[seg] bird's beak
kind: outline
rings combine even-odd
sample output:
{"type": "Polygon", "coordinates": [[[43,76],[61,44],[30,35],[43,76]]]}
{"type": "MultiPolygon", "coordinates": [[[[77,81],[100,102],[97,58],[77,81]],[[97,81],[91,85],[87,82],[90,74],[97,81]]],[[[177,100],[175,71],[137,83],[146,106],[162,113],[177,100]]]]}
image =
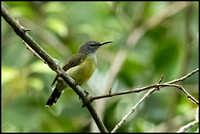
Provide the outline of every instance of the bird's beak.
{"type": "Polygon", "coordinates": [[[112,43],[112,41],[105,41],[107,42],[100,43],[100,46],[110,43],[112,43]]]}

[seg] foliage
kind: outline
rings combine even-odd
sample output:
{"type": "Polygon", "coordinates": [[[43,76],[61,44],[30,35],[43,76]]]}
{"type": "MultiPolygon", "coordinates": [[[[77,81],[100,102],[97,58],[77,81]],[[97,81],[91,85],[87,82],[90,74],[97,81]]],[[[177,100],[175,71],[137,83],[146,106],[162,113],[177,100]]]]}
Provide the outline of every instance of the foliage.
{"type": "MultiPolygon", "coordinates": [[[[112,41],[115,43],[102,47],[99,51],[97,55],[98,60],[97,69],[89,82],[89,86],[83,85],[83,88],[89,91],[90,95],[96,95],[103,93],[103,89],[106,78],[106,74],[115,56],[125,45],[126,40],[131,31],[141,25],[151,17],[161,11],[169,4],[174,2],[3,2],[3,4],[14,17],[25,27],[31,29],[30,35],[53,57],[59,60],[63,65],[70,56],[76,52],[80,44],[89,40],[93,40],[101,42],[106,41],[112,41]]],[[[36,57],[22,44],[22,40],[17,36],[6,22],[2,18],[1,22],[2,32],[2,91],[2,132],[87,132],[91,130],[92,120],[88,112],[85,108],[81,108],[81,102],[76,94],[70,88],[65,91],[55,106],[49,108],[43,107],[51,93],[51,84],[56,74],[53,73],[50,68],[36,57]]],[[[191,21],[186,21],[187,17],[187,8],[168,18],[145,33],[145,35],[137,42],[136,46],[128,50],[127,57],[113,83],[112,87],[114,92],[130,89],[147,85],[157,82],[162,74],[164,77],[164,81],[169,81],[182,76],[198,67],[199,63],[198,39],[199,15],[199,8],[197,2],[190,2],[192,12],[191,17],[191,21]],[[192,40],[188,42],[188,36],[192,36],[192,40]],[[187,32],[187,24],[189,28],[190,33],[187,32]],[[192,50],[188,53],[188,47],[192,50]]],[[[196,106],[187,99],[185,95],[172,88],[167,88],[159,92],[155,93],[147,99],[117,132],[148,132],[152,131],[165,132],[175,132],[182,126],[193,120],[196,109],[196,106]],[[173,122],[174,120],[179,122],[173,122]]],[[[129,110],[141,97],[145,93],[132,94],[110,98],[104,106],[105,110],[103,115],[103,119],[108,130],[112,130],[114,127],[129,110]]],[[[198,82],[198,73],[182,83],[183,87],[197,99],[199,99],[198,82]]],[[[191,133],[197,129],[191,130],[191,133]]]]}

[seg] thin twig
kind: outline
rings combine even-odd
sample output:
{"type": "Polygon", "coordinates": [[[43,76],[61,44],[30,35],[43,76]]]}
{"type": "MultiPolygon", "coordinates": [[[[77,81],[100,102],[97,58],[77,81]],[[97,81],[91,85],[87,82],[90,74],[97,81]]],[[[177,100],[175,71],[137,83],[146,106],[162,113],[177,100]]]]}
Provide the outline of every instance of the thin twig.
{"type": "Polygon", "coordinates": [[[136,105],[132,108],[131,109],[128,113],[128,114],[125,115],[122,119],[114,128],[111,132],[111,133],[115,133],[119,128],[126,120],[130,115],[134,112],[141,102],[142,102],[151,94],[155,91],[156,91],[156,88],[149,90],[142,98],[142,100],[141,98],[137,104],[136,102],[136,105]]]}
{"type": "Polygon", "coordinates": [[[93,97],[90,97],[89,99],[91,102],[95,100],[104,98],[111,97],[119,95],[129,94],[132,93],[136,93],[146,90],[156,87],[158,86],[155,84],[147,86],[141,88],[137,88],[132,90],[117,92],[118,93],[113,93],[109,94],[109,93],[105,95],[101,95],[93,97]]]}
{"type": "Polygon", "coordinates": [[[27,48],[29,50],[34,54],[34,56],[38,57],[40,59],[46,64],[45,60],[34,51],[23,39],[23,43],[27,48]]]}
{"type": "Polygon", "coordinates": [[[22,38],[22,40],[24,40],[37,54],[41,56],[42,59],[44,59],[52,70],[56,71],[58,66],[59,66],[59,62],[57,62],[56,61],[56,60],[49,55],[44,49],[39,46],[37,42],[34,41],[36,40],[34,40],[28,35],[27,31],[28,31],[30,30],[23,27],[23,26],[19,24],[19,21],[16,21],[8,12],[3,6],[2,4],[1,6],[1,14],[2,16],[5,20],[12,28],[18,36],[22,38]],[[54,64],[55,62],[57,63],[55,64],[54,64]]]}
{"type": "Polygon", "coordinates": [[[176,79],[172,81],[167,82],[164,84],[173,84],[178,82],[183,81],[187,78],[199,71],[199,68],[196,69],[182,77],[178,79],[176,79]]]}
{"type": "MultiPolygon", "coordinates": [[[[125,115],[122,119],[114,128],[111,132],[112,133],[116,132],[119,128],[126,120],[136,109],[147,97],[155,91],[159,89],[159,86],[150,90],[140,99],[138,103],[136,103],[134,107],[130,108],[132,109],[128,112],[129,113],[125,115]]],[[[161,82],[163,78],[163,77],[162,75],[158,83],[158,84],[161,83],[161,82]]]]}
{"type": "MultiPolygon", "coordinates": [[[[177,2],[175,2],[173,3],[168,5],[160,12],[158,12],[143,23],[135,28],[134,25],[130,26],[128,29],[128,35],[127,40],[126,40],[121,44],[125,44],[124,45],[115,56],[113,60],[112,61],[110,68],[107,72],[109,77],[106,82],[105,87],[106,91],[103,93],[108,93],[110,88],[115,80],[115,79],[124,63],[130,50],[132,49],[145,34],[149,30],[153,28],[163,21],[172,16],[186,7],[191,4],[188,2],[182,2],[181,4],[177,2]],[[131,28],[131,31],[129,31],[130,30],[131,28]]],[[[103,105],[107,104],[106,103],[101,101],[100,103],[103,105]]],[[[103,107],[102,105],[101,111],[104,111],[105,106],[103,107]]],[[[98,105],[99,101],[97,101],[96,104],[97,107],[98,105]]],[[[125,27],[126,27],[130,25],[126,25],[125,27]]],[[[102,114],[104,113],[100,113],[100,115],[102,114]]],[[[119,17],[120,19],[122,18],[120,17],[119,17]]],[[[121,21],[124,22],[124,20],[121,21]]],[[[109,97],[109,96],[110,95],[106,96],[109,97]]],[[[102,101],[107,101],[105,100],[104,100],[102,101]]],[[[114,93],[113,95],[115,96],[114,93]]],[[[125,22],[124,24],[126,24],[125,22]]],[[[92,101],[91,99],[90,101],[92,101]]]]}
{"type": "Polygon", "coordinates": [[[157,86],[166,87],[174,87],[182,91],[187,97],[189,99],[194,103],[198,105],[199,105],[199,101],[197,100],[184,89],[181,85],[171,84],[167,84],[163,83],[165,84],[160,84],[157,86]]]}
{"type": "Polygon", "coordinates": [[[178,133],[182,133],[189,129],[190,128],[198,124],[199,124],[199,107],[197,107],[196,113],[195,120],[191,122],[186,125],[181,127],[177,132],[178,133]]]}
{"type": "MultiPolygon", "coordinates": [[[[196,69],[184,76],[180,78],[167,82],[163,84],[155,84],[143,87],[130,90],[123,91],[115,93],[113,93],[102,95],[97,96],[93,97],[89,97],[91,98],[89,99],[91,102],[97,99],[107,98],[108,97],[112,97],[114,96],[127,94],[134,93],[138,93],[142,91],[157,87],[157,86],[161,86],[166,87],[166,84],[172,84],[182,81],[191,76],[200,70],[199,69],[198,67],[197,69],[196,69]]],[[[187,94],[190,94],[188,93],[184,93],[188,96],[192,96],[187,94]]],[[[183,90],[183,92],[186,92],[186,90],[183,90]]],[[[196,100],[195,102],[197,102],[196,100]]]]}
{"type": "MultiPolygon", "coordinates": [[[[163,87],[174,87],[180,90],[194,103],[198,105],[199,105],[199,101],[198,101],[183,88],[182,86],[174,84],[169,84],[163,83],[165,84],[160,84],[163,78],[163,77],[162,75],[158,83],[158,84],[153,85],[156,87],[152,89],[147,92],[142,98],[142,100],[141,98],[137,104],[136,102],[136,105],[132,108],[131,109],[122,119],[115,127],[111,132],[113,133],[117,131],[118,129],[126,120],[136,109],[141,103],[142,102],[151,94],[155,91],[161,89],[163,87]]],[[[190,76],[192,75],[190,74],[195,74],[193,73],[198,71],[195,71],[197,70],[193,71],[190,73],[186,75],[188,77],[183,76],[185,77],[183,77],[178,80],[182,81],[183,78],[185,79],[189,77],[190,76]]],[[[195,121],[193,122],[192,122],[186,126],[192,126],[198,123],[200,121],[195,121]]],[[[178,82],[180,81],[175,81],[178,82]]],[[[170,83],[169,81],[168,83],[170,83]]],[[[150,85],[149,87],[151,87],[150,85]]]]}

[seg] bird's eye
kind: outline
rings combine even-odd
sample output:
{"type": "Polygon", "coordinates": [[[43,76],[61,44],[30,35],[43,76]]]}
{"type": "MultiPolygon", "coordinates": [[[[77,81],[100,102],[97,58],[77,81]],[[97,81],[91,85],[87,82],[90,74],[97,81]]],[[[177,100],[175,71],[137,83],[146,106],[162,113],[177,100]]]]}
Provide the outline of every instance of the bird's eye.
{"type": "Polygon", "coordinates": [[[96,45],[94,44],[89,45],[93,47],[96,45]]]}

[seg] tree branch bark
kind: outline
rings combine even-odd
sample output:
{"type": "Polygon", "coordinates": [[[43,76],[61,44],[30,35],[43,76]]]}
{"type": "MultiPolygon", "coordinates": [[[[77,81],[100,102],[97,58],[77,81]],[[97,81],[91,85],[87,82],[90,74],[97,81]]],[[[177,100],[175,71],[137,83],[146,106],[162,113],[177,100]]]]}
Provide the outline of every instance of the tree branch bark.
{"type": "Polygon", "coordinates": [[[166,82],[163,84],[155,84],[143,87],[130,90],[126,91],[119,92],[115,93],[110,93],[103,95],[92,97],[89,98],[89,99],[91,102],[97,99],[107,98],[108,97],[112,97],[114,96],[127,94],[134,93],[138,93],[142,91],[158,87],[162,88],[163,87],[174,87],[178,88],[183,91],[190,100],[198,105],[199,105],[199,102],[186,91],[182,86],[177,85],[173,84],[181,81],[182,81],[191,76],[200,70],[199,69],[198,67],[197,69],[196,69],[184,76],[180,78],[167,82],[166,82]]]}
{"type": "Polygon", "coordinates": [[[2,4],[1,6],[1,14],[6,21],[12,28],[18,36],[20,36],[30,47],[32,49],[47,63],[50,68],[63,78],[66,83],[77,93],[82,100],[84,106],[86,106],[92,117],[96,123],[96,124],[101,132],[108,132],[108,131],[99,117],[96,111],[87,97],[83,90],[80,86],[75,84],[74,80],[68,75],[65,72],[59,65],[59,62],[55,59],[50,56],[46,51],[39,46],[37,42],[36,42],[28,35],[27,31],[31,31],[25,28],[16,21],[8,12],[3,6],[2,4]]]}
{"type": "MultiPolygon", "coordinates": [[[[128,114],[125,115],[122,119],[114,128],[111,132],[111,133],[115,133],[119,128],[127,119],[136,109],[148,96],[154,92],[154,91],[159,90],[159,87],[156,87],[150,90],[140,99],[138,103],[136,103],[134,107],[132,107],[130,111],[129,110],[128,114]]],[[[158,83],[159,84],[160,84],[163,78],[163,77],[162,75],[158,83]]]]}
{"type": "MultiPolygon", "coordinates": [[[[187,132],[185,131],[192,127],[198,124],[199,124],[199,107],[197,107],[196,113],[195,120],[191,122],[186,125],[181,127],[177,132],[178,133],[182,133],[187,132]]],[[[198,130],[197,129],[197,131],[198,131],[198,130]]]]}
{"type": "MultiPolygon", "coordinates": [[[[154,92],[158,90],[163,87],[174,87],[181,90],[188,98],[189,99],[194,103],[198,105],[199,105],[199,101],[198,101],[187,92],[182,86],[174,84],[170,84],[170,83],[169,81],[167,85],[166,83],[164,84],[160,84],[162,80],[162,76],[161,78],[158,83],[159,84],[155,84],[155,87],[147,92],[135,105],[135,106],[130,109],[129,111],[121,120],[114,128],[111,132],[112,133],[116,132],[122,125],[132,113],[134,113],[137,107],[150,95],[154,92]]],[[[189,128],[190,127],[195,125],[199,123],[198,117],[197,116],[195,121],[190,123],[187,125],[182,127],[179,131],[180,132],[181,132],[189,128]]],[[[193,74],[199,70],[197,69],[186,75],[188,77],[185,77],[185,76],[179,79],[180,80],[186,79],[187,78],[193,74]]],[[[198,112],[198,107],[197,110],[198,112]]],[[[172,80],[171,82],[173,82],[172,80]]],[[[149,87],[151,87],[150,85],[149,87]]],[[[198,116],[198,113],[197,114],[198,116]]]]}

